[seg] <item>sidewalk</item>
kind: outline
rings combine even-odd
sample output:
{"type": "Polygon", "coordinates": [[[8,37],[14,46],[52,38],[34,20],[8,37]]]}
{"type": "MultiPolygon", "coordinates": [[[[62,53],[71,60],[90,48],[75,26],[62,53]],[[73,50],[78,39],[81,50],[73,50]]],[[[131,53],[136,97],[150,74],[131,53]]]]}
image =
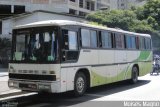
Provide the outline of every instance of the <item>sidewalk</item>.
{"type": "Polygon", "coordinates": [[[17,92],[20,92],[20,90],[14,89],[10,89],[8,86],[8,69],[6,68],[0,68],[0,97],[2,95],[9,94],[17,92]]]}
{"type": "Polygon", "coordinates": [[[0,68],[0,77],[8,76],[8,69],[6,68],[0,68]]]}

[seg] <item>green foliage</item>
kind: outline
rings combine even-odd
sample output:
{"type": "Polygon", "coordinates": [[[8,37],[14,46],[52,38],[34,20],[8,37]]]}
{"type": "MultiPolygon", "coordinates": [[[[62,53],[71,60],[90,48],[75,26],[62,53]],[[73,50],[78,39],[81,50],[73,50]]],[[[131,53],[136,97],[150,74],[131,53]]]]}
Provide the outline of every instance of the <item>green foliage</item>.
{"type": "Polygon", "coordinates": [[[134,21],[130,27],[128,28],[130,28],[129,31],[140,33],[145,33],[152,34],[150,33],[154,32],[154,30],[151,26],[151,24],[150,26],[146,20],[139,21],[141,20],[134,20],[134,21]]]}
{"type": "Polygon", "coordinates": [[[106,27],[108,26],[105,26],[96,22],[89,22],[89,24],[99,26],[106,27]]]}
{"type": "Polygon", "coordinates": [[[11,43],[10,39],[4,38],[0,38],[0,64],[1,64],[6,67],[7,65],[8,67],[8,62],[9,58],[11,51],[10,53],[11,47],[11,43]]]}
{"type": "Polygon", "coordinates": [[[151,24],[154,29],[159,30],[160,26],[159,28],[160,24],[160,0],[148,0],[148,1],[143,7],[139,8],[135,11],[137,11],[136,14],[137,12],[137,16],[141,21],[143,19],[148,20],[148,23],[151,24]]]}
{"type": "Polygon", "coordinates": [[[135,10],[134,11],[137,16],[138,21],[139,20],[143,20],[144,18],[144,7],[139,7],[135,10]]]}
{"type": "MultiPolygon", "coordinates": [[[[117,27],[122,29],[124,30],[138,32],[142,33],[143,32],[151,33],[153,31],[152,26],[148,24],[147,20],[145,20],[141,21],[137,19],[137,16],[135,12],[131,10],[116,10],[108,11],[104,10],[106,11],[99,11],[95,13],[90,14],[86,17],[89,21],[93,21],[107,26],[113,28],[117,27]]],[[[149,18],[150,22],[155,20],[150,19],[149,18]]]]}
{"type": "Polygon", "coordinates": [[[120,28],[124,30],[136,32],[141,33],[147,33],[152,35],[153,41],[153,46],[156,47],[160,47],[160,33],[159,35],[160,29],[160,0],[148,0],[146,4],[144,6],[136,8],[137,7],[133,7],[129,10],[113,10],[109,11],[105,10],[98,11],[94,13],[92,13],[87,16],[86,17],[87,20],[95,22],[112,28],[120,28]]]}
{"type": "Polygon", "coordinates": [[[11,47],[11,43],[10,39],[6,38],[0,38],[0,51],[5,49],[11,47]]]}
{"type": "Polygon", "coordinates": [[[145,17],[143,18],[148,18],[148,16],[152,16],[153,18],[158,19],[158,17],[160,14],[160,0],[148,0],[148,1],[144,6],[144,10],[143,8],[144,14],[145,17]]]}

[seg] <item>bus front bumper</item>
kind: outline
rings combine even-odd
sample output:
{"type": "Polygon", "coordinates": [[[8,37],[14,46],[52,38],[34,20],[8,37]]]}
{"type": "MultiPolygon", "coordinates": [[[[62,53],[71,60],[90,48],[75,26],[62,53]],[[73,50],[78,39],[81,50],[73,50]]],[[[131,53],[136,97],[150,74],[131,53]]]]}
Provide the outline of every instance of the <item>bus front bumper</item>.
{"type": "Polygon", "coordinates": [[[9,79],[8,84],[9,87],[11,88],[18,89],[26,91],[41,92],[43,91],[44,92],[56,93],[60,93],[61,92],[60,87],[60,81],[50,81],[52,82],[48,81],[50,82],[46,81],[32,81],[26,80],[28,81],[22,80],[17,80],[9,79]]]}

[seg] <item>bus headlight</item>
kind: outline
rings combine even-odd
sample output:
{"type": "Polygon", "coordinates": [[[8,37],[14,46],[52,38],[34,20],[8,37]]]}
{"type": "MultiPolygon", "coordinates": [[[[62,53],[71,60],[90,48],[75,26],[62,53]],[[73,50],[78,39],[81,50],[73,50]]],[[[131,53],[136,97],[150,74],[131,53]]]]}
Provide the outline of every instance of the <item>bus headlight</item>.
{"type": "Polygon", "coordinates": [[[9,82],[8,85],[12,87],[13,87],[13,82],[9,82]]]}
{"type": "Polygon", "coordinates": [[[9,81],[8,85],[11,87],[18,87],[18,83],[16,82],[9,81]]]}

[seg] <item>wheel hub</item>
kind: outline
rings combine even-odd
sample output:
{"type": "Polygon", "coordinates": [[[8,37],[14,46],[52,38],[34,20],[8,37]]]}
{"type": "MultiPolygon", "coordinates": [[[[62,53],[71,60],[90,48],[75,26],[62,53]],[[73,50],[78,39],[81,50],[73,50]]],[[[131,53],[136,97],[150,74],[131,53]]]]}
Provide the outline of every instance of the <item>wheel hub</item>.
{"type": "Polygon", "coordinates": [[[76,84],[77,90],[77,91],[81,93],[84,89],[84,79],[81,77],[80,76],[77,80],[76,84]]]}

